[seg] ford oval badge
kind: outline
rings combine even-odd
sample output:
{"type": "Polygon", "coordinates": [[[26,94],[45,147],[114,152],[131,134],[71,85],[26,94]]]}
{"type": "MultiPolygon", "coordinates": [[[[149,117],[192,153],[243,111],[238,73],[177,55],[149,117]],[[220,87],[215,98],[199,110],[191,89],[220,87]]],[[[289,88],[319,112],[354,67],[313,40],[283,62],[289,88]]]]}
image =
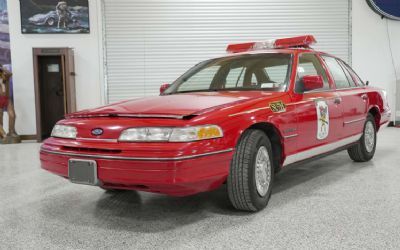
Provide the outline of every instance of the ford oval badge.
{"type": "Polygon", "coordinates": [[[104,129],[97,128],[95,129],[94,129],[91,131],[92,135],[97,136],[98,136],[102,135],[104,131],[102,130],[104,129]]]}

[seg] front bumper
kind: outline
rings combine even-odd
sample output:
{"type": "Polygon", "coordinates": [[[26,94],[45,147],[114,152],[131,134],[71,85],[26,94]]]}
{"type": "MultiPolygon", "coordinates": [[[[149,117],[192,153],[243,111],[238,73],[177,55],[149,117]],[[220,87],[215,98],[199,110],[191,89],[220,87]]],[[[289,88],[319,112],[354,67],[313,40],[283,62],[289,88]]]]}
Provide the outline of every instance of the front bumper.
{"type": "Polygon", "coordinates": [[[51,149],[44,145],[41,150],[40,155],[41,167],[55,174],[68,178],[68,159],[90,159],[96,161],[98,167],[97,172],[100,185],[106,188],[138,190],[151,192],[162,193],[175,196],[184,196],[215,189],[225,182],[229,172],[229,168],[233,153],[233,149],[228,149],[199,154],[173,157],[133,157],[98,154],[91,154],[87,153],[83,154],[51,149]]]}

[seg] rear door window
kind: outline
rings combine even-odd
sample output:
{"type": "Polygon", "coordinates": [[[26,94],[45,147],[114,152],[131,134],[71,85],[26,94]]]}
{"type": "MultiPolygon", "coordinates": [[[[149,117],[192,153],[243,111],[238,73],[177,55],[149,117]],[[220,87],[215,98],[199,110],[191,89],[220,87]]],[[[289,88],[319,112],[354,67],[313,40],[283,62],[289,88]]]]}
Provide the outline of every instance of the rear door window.
{"type": "Polygon", "coordinates": [[[366,85],[364,83],[351,67],[345,63],[346,62],[341,61],[344,68],[348,71],[356,85],[358,86],[362,86],[366,85]]]}
{"type": "Polygon", "coordinates": [[[345,73],[346,76],[349,82],[351,87],[357,87],[357,85],[349,71],[348,71],[344,65],[344,64],[341,60],[337,60],[340,64],[342,68],[345,73]]]}
{"type": "Polygon", "coordinates": [[[348,88],[351,86],[349,81],[343,69],[339,63],[335,58],[327,56],[322,56],[335,82],[336,87],[337,89],[348,88]]]}

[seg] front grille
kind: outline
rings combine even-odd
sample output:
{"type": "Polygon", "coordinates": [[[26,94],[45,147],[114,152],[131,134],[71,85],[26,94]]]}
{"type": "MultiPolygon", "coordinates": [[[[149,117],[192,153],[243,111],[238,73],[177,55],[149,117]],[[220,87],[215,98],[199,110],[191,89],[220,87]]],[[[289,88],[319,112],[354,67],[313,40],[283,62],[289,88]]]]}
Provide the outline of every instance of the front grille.
{"type": "Polygon", "coordinates": [[[75,147],[63,146],[62,149],[68,151],[76,152],[93,153],[100,153],[117,154],[122,152],[122,150],[106,149],[91,148],[75,147]]]}

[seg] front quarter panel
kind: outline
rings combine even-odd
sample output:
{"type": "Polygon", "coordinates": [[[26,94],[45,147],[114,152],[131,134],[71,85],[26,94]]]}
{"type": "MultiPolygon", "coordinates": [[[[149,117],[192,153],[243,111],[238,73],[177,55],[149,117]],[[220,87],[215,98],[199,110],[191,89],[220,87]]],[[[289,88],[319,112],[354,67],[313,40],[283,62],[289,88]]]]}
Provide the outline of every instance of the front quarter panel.
{"type": "Polygon", "coordinates": [[[283,156],[281,158],[283,162],[285,155],[293,153],[296,149],[297,120],[295,112],[295,106],[291,104],[291,97],[285,93],[282,95],[273,99],[267,98],[263,99],[254,104],[248,105],[241,105],[233,107],[229,107],[224,110],[220,110],[204,116],[199,116],[192,121],[196,123],[206,119],[211,124],[216,124],[222,127],[224,134],[224,140],[226,147],[235,148],[239,141],[244,131],[250,128],[274,128],[280,139],[283,148],[282,152],[283,156]],[[270,104],[275,102],[281,102],[285,105],[285,109],[278,112],[273,112],[270,107],[270,104]]]}

